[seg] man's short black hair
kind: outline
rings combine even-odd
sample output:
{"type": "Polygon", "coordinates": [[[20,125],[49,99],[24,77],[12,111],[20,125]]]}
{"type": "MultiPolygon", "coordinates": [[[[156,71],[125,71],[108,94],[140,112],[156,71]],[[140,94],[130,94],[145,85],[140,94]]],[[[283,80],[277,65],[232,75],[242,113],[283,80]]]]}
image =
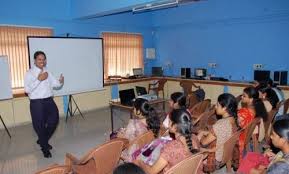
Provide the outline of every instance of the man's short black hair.
{"type": "Polygon", "coordinates": [[[44,52],[42,51],[36,51],[34,54],[34,60],[38,57],[36,56],[43,55],[45,58],[46,60],[46,56],[44,52]]]}
{"type": "Polygon", "coordinates": [[[116,168],[114,170],[113,174],[146,174],[143,169],[136,165],[137,164],[131,163],[126,163],[122,164],[116,168]]]}

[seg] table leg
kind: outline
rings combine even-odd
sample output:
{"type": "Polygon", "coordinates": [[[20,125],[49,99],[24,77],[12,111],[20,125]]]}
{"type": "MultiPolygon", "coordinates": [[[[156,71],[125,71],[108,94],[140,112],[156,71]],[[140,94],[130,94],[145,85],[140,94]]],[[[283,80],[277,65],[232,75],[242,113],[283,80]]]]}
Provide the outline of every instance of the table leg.
{"type": "Polygon", "coordinates": [[[113,106],[110,106],[111,116],[111,131],[113,132],[114,131],[113,118],[113,106]]]}

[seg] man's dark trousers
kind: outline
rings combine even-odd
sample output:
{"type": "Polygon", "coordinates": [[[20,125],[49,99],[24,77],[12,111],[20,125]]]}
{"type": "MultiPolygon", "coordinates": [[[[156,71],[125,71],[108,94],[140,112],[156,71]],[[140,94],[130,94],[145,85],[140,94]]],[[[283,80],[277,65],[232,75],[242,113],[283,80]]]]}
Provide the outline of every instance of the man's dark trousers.
{"type": "Polygon", "coordinates": [[[58,109],[52,97],[48,97],[50,98],[40,99],[31,99],[30,102],[30,109],[32,120],[33,127],[36,132],[38,136],[39,143],[43,151],[44,150],[48,150],[49,146],[48,147],[48,142],[51,137],[53,134],[58,124],[59,120],[59,114],[58,109]]]}

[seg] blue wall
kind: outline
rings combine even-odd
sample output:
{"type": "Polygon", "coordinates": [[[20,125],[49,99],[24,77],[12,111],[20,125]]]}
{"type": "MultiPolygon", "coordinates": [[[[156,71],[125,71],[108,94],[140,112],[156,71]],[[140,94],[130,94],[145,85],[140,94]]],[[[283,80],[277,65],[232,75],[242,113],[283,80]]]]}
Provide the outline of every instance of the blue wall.
{"type": "Polygon", "coordinates": [[[253,64],[258,63],[263,64],[265,69],[276,70],[288,70],[289,40],[289,0],[216,0],[202,1],[174,8],[139,14],[126,13],[87,20],[76,20],[75,17],[83,15],[96,14],[98,10],[104,9],[117,10],[125,6],[137,4],[149,1],[150,0],[128,1],[123,1],[123,3],[111,3],[111,1],[100,1],[98,7],[96,1],[88,0],[84,2],[77,0],[42,0],[41,3],[36,0],[28,0],[24,1],[16,0],[2,0],[0,8],[0,24],[51,27],[54,29],[54,36],[65,36],[67,32],[72,36],[99,37],[102,31],[134,32],[144,34],[144,48],[156,47],[157,57],[154,61],[145,59],[145,73],[150,74],[150,66],[164,66],[166,75],[180,75],[179,68],[184,66],[193,68],[198,67],[208,68],[208,62],[217,63],[217,67],[214,71],[209,69],[209,73],[213,73],[218,76],[230,77],[239,81],[241,79],[252,80],[253,68],[253,64]],[[172,67],[165,66],[169,62],[173,63],[172,67]]]}
{"type": "Polygon", "coordinates": [[[73,13],[73,18],[78,18],[82,17],[98,15],[102,15],[110,13],[114,13],[122,11],[131,11],[132,7],[136,6],[137,5],[145,4],[149,2],[151,2],[154,0],[85,0],[85,4],[83,0],[71,0],[71,5],[73,13]]]}
{"type": "Polygon", "coordinates": [[[157,58],[153,65],[156,66],[165,66],[166,62],[171,61],[173,64],[173,68],[164,68],[167,75],[180,75],[180,67],[189,67],[193,68],[200,67],[208,68],[209,73],[213,73],[217,76],[230,77],[235,80],[252,80],[253,76],[253,64],[264,64],[264,69],[275,70],[289,70],[289,51],[288,47],[289,43],[289,0],[240,0],[236,1],[228,0],[211,0],[209,1],[202,1],[188,5],[166,10],[156,11],[152,13],[153,27],[154,32],[153,41],[157,51],[157,58]],[[217,67],[215,70],[209,69],[208,63],[217,63],[217,67]]]}
{"type": "Polygon", "coordinates": [[[1,24],[4,23],[1,21],[9,21],[9,19],[19,18],[19,21],[28,18],[36,18],[44,20],[61,20],[68,19],[70,16],[70,0],[40,0],[42,1],[36,0],[27,0],[23,1],[19,0],[1,0],[0,10],[0,14],[1,24]]]}
{"type": "Polygon", "coordinates": [[[54,30],[56,36],[64,35],[67,33],[69,33],[81,36],[89,36],[94,37],[99,36],[101,31],[109,31],[132,32],[144,33],[146,39],[151,40],[151,36],[146,36],[148,30],[150,34],[152,25],[151,20],[151,15],[147,13],[148,14],[136,14],[128,13],[87,20],[73,20],[70,6],[70,0],[42,0],[40,4],[38,0],[28,0],[24,2],[17,0],[6,1],[2,2],[0,8],[0,24],[32,26],[52,27],[54,30]]]}
{"type": "Polygon", "coordinates": [[[68,32],[70,36],[81,37],[100,37],[102,31],[128,32],[141,33],[144,39],[144,47],[152,47],[152,37],[151,32],[152,30],[151,15],[147,13],[139,14],[126,13],[117,15],[109,16],[87,20],[74,20],[72,16],[70,5],[70,0],[42,0],[41,3],[37,0],[28,0],[24,1],[18,0],[5,0],[3,3],[1,0],[0,13],[0,25],[6,25],[4,24],[13,25],[33,26],[42,27],[49,27],[53,28],[55,36],[65,36],[68,32]]]}

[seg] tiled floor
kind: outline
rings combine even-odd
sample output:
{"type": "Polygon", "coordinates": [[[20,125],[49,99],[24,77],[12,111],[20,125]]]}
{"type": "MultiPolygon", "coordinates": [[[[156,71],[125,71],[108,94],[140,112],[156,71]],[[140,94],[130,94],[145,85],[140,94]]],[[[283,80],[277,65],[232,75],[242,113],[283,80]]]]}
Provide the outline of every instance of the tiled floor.
{"type": "MultiPolygon", "coordinates": [[[[93,112],[85,113],[85,119],[83,119],[78,115],[68,119],[67,124],[63,118],[62,118],[54,135],[50,141],[50,143],[53,147],[52,154],[52,158],[44,158],[39,146],[36,143],[37,138],[31,124],[8,129],[12,135],[12,139],[10,139],[4,130],[0,130],[0,174],[34,174],[36,171],[54,163],[64,164],[64,157],[67,152],[71,153],[78,157],[82,156],[90,149],[102,143],[108,139],[111,127],[110,122],[110,109],[102,109],[93,112]]],[[[130,114],[119,110],[114,110],[115,114],[114,120],[115,128],[126,125],[130,114]]],[[[225,167],[223,169],[215,172],[216,174],[225,173],[225,167]]]]}
{"type": "MultiPolygon", "coordinates": [[[[50,143],[53,147],[52,154],[52,158],[44,158],[39,146],[36,143],[37,138],[31,124],[17,127],[9,129],[12,135],[12,139],[9,138],[5,131],[1,130],[0,133],[0,174],[31,174],[40,169],[54,163],[64,164],[64,157],[67,151],[80,157],[92,148],[104,142],[108,138],[111,127],[110,126],[110,113],[109,109],[102,109],[93,112],[85,113],[85,119],[83,119],[77,115],[69,119],[66,124],[64,119],[61,119],[57,129],[54,135],[50,141],[50,143]]],[[[117,117],[114,118],[116,128],[124,124],[125,126],[130,114],[121,111],[115,110],[117,117]]]]}

